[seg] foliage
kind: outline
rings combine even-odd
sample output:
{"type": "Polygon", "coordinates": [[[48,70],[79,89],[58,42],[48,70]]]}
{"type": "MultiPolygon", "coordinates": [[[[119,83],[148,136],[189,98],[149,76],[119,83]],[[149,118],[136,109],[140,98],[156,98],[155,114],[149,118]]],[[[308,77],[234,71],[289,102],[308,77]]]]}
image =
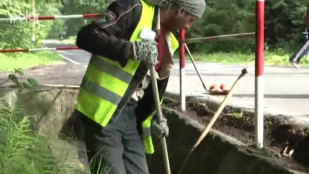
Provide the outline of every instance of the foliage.
{"type": "Polygon", "coordinates": [[[306,27],[306,15],[307,9],[306,5],[307,1],[303,0],[299,1],[289,0],[273,0],[271,1],[266,1],[265,8],[265,16],[266,20],[265,23],[266,31],[265,35],[267,44],[272,48],[283,48],[287,51],[292,51],[298,46],[302,45],[304,40],[302,33],[306,27]]]}
{"type": "MultiPolygon", "coordinates": [[[[304,38],[301,33],[305,30],[306,25],[305,20],[306,22],[307,0],[301,0],[297,1],[291,0],[273,0],[269,1],[265,1],[265,40],[267,43],[267,49],[274,50],[279,48],[284,49],[285,52],[290,54],[299,48],[303,44],[304,38]]],[[[255,32],[255,12],[256,0],[207,0],[207,6],[206,11],[202,18],[195,23],[195,27],[187,34],[187,37],[202,37],[227,34],[251,32],[255,32]]],[[[202,46],[198,43],[190,45],[193,49],[202,50],[208,50],[211,52],[219,51],[222,52],[229,51],[242,52],[245,47],[253,51],[252,46],[252,42],[245,42],[240,48],[231,46],[234,45],[238,45],[238,41],[232,39],[230,40],[226,40],[208,43],[202,46]]]]}
{"type": "Polygon", "coordinates": [[[23,115],[23,113],[18,110],[9,108],[2,103],[0,103],[0,161],[0,173],[5,174],[11,174],[15,173],[26,174],[38,174],[45,173],[47,174],[76,173],[76,169],[63,163],[63,161],[60,161],[53,155],[49,145],[49,140],[44,136],[34,131],[30,127],[31,117],[23,115]]]}
{"type": "Polygon", "coordinates": [[[32,89],[39,86],[39,84],[37,80],[37,79],[31,77],[26,79],[28,80],[24,82],[20,81],[19,77],[16,75],[23,76],[24,74],[24,72],[20,69],[15,69],[15,70],[14,74],[9,74],[8,78],[14,83],[17,87],[24,88],[32,89]]]}
{"type": "Polygon", "coordinates": [[[75,45],[77,36],[75,35],[76,36],[72,36],[66,39],[61,40],[61,43],[66,44],[75,45]]]}
{"type": "MultiPolygon", "coordinates": [[[[36,47],[41,46],[42,40],[48,35],[52,25],[52,21],[46,21],[42,22],[38,21],[29,22],[21,21],[14,22],[1,22],[0,33],[0,48],[32,47],[36,47]]],[[[28,16],[32,13],[32,5],[31,1],[23,0],[22,1],[18,0],[2,0],[0,3],[0,17],[14,17],[21,16],[19,17],[28,16]]],[[[57,6],[53,3],[46,3],[42,0],[36,3],[35,8],[36,14],[42,14],[40,15],[51,14],[55,14],[59,13],[57,6]]]]}
{"type": "MultiPolygon", "coordinates": [[[[61,10],[63,15],[79,14],[96,13],[101,13],[113,0],[103,0],[105,1],[99,0],[82,0],[78,1],[70,0],[61,0],[62,5],[63,7],[61,10]]],[[[90,22],[89,20],[72,19],[70,20],[66,20],[65,22],[66,28],[66,32],[65,36],[67,37],[76,35],[80,28],[90,22]]]]}
{"type": "Polygon", "coordinates": [[[244,116],[243,111],[239,111],[241,112],[234,112],[233,115],[235,118],[239,119],[243,118],[243,114],[244,116]]]}
{"type": "Polygon", "coordinates": [[[66,33],[67,27],[64,20],[55,20],[53,24],[50,32],[49,33],[48,38],[62,39],[64,38],[66,33]]]}
{"type": "MultiPolygon", "coordinates": [[[[290,54],[294,53],[304,42],[304,38],[301,33],[305,30],[306,26],[305,22],[306,18],[307,4],[306,0],[273,0],[269,1],[265,1],[265,41],[267,42],[266,49],[273,51],[279,49],[283,49],[285,53],[290,54]]],[[[255,32],[255,16],[256,0],[206,0],[207,4],[206,11],[202,18],[196,22],[194,27],[187,34],[187,38],[204,37],[217,35],[250,32],[255,32]]],[[[80,28],[90,22],[90,20],[76,19],[68,19],[66,20],[61,20],[34,22],[18,22],[11,24],[2,22],[0,28],[0,48],[19,47],[29,47],[40,46],[42,38],[58,38],[60,39],[75,36],[80,28]],[[35,42],[31,41],[33,32],[37,38],[35,42]],[[35,30],[32,30],[34,24],[35,30]]],[[[36,0],[36,14],[45,15],[64,15],[94,13],[101,13],[113,0],[52,0],[36,0]]],[[[196,43],[189,46],[195,51],[207,51],[208,53],[217,52],[243,52],[254,51],[254,40],[250,39],[238,41],[237,39],[224,40],[208,43],[204,45],[196,43]]],[[[0,17],[16,16],[28,14],[32,14],[32,0],[2,0],[0,3],[0,17]]]]}
{"type": "MultiPolygon", "coordinates": [[[[200,37],[213,36],[227,34],[243,33],[248,32],[254,32],[255,16],[255,1],[251,0],[237,0],[230,1],[232,0],[208,0],[207,2],[206,11],[202,18],[196,22],[193,29],[187,33],[187,37],[200,37]]],[[[243,48],[238,48],[232,45],[240,45],[238,44],[244,41],[238,41],[235,39],[231,39],[228,41],[224,40],[217,42],[212,42],[202,46],[198,43],[192,44],[191,48],[192,47],[199,50],[208,50],[211,52],[220,51],[234,51],[238,52],[243,48]],[[206,47],[210,47],[209,49],[206,47]]],[[[249,48],[252,50],[252,41],[245,41],[242,45],[242,47],[248,47],[244,49],[246,50],[249,48]]]]}
{"type": "Polygon", "coordinates": [[[0,67],[0,72],[3,71],[14,71],[14,69],[27,69],[38,66],[48,65],[58,63],[63,61],[63,60],[57,53],[53,52],[43,51],[45,52],[29,53],[10,53],[4,54],[0,53],[0,62],[2,63],[0,67]]]}
{"type": "Polygon", "coordinates": [[[254,1],[250,0],[244,5],[236,1],[226,0],[207,0],[208,5],[206,11],[201,20],[196,23],[196,27],[192,34],[194,35],[198,34],[200,36],[209,36],[225,34],[239,33],[248,32],[254,32],[254,25],[255,15],[254,11],[255,5],[254,1]],[[194,31],[199,31],[198,33],[194,31]]]}
{"type": "MultiPolygon", "coordinates": [[[[70,19],[66,20],[60,19],[61,20],[47,21],[40,21],[30,22],[20,21],[12,23],[2,23],[0,29],[0,48],[19,47],[34,47],[41,46],[41,40],[47,38],[57,38],[62,39],[63,37],[67,37],[76,35],[79,29],[91,20],[75,19],[70,19]],[[33,33],[37,39],[33,42],[33,38],[32,39],[33,33]]],[[[77,1],[71,0],[35,0],[35,9],[36,15],[70,15],[75,14],[96,13],[100,13],[114,0],[81,0],[77,1]]],[[[0,11],[0,17],[12,17],[21,16],[32,15],[32,0],[2,0],[0,3],[1,10],[0,11]]]]}
{"type": "MultiPolygon", "coordinates": [[[[52,23],[51,29],[49,33],[48,38],[54,38],[61,39],[65,36],[67,28],[66,24],[65,23],[66,21],[62,19],[58,20],[53,20],[52,23]]],[[[56,1],[58,2],[54,4],[54,6],[56,6],[58,10],[58,11],[53,14],[47,14],[50,15],[62,15],[61,12],[60,12],[63,7],[61,3],[59,3],[58,0],[56,1]]]]}

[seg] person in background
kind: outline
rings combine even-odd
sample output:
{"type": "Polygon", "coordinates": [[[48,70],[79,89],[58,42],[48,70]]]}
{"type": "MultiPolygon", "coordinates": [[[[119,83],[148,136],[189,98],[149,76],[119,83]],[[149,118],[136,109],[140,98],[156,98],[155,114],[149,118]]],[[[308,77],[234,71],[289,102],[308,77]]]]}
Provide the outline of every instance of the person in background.
{"type": "Polygon", "coordinates": [[[307,28],[305,31],[306,32],[303,32],[305,40],[305,43],[299,51],[291,56],[290,61],[290,63],[294,66],[292,67],[299,68],[300,68],[300,60],[304,57],[309,55],[309,33],[307,28]]]}

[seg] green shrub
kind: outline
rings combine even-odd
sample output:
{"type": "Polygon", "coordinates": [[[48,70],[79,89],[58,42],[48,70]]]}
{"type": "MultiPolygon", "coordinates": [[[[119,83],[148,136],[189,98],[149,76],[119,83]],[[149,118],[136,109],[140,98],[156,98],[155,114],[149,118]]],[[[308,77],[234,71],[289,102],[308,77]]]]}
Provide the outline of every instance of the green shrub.
{"type": "Polygon", "coordinates": [[[59,160],[54,156],[50,147],[48,138],[35,131],[30,128],[31,117],[25,116],[22,112],[8,107],[0,103],[0,174],[16,174],[14,173],[22,174],[60,174],[75,173],[79,172],[75,168],[70,166],[59,160]]]}
{"type": "MultiPolygon", "coordinates": [[[[27,48],[36,47],[41,47],[42,40],[47,37],[51,29],[53,21],[37,21],[33,22],[21,21],[16,21],[11,23],[9,22],[1,22],[0,29],[0,48],[13,48],[20,47],[18,48],[29,47],[27,48]]],[[[0,17],[3,18],[14,17],[21,16],[19,17],[27,16],[31,15],[32,9],[32,3],[24,0],[23,1],[15,0],[0,0],[0,17]]],[[[44,15],[48,15],[59,14],[56,3],[46,3],[42,2],[36,4],[36,14],[44,15]]]]}

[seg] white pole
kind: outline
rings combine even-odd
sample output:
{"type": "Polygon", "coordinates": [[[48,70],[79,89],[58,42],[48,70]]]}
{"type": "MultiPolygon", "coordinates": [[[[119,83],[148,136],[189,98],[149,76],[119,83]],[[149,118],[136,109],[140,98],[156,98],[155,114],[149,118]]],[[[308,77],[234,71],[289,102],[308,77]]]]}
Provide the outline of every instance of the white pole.
{"type": "Polygon", "coordinates": [[[28,52],[32,52],[43,51],[52,51],[57,49],[55,48],[33,48],[28,50],[30,51],[28,52]]]}
{"type": "Polygon", "coordinates": [[[186,109],[186,98],[185,81],[185,43],[182,42],[185,40],[185,29],[182,29],[180,32],[180,42],[181,42],[179,55],[180,75],[180,109],[181,111],[185,111],[186,109]]]}
{"type": "Polygon", "coordinates": [[[263,148],[264,144],[264,112],[263,113],[264,105],[264,17],[265,1],[263,0],[257,0],[256,11],[256,47],[255,74],[256,78],[255,79],[255,102],[256,124],[256,147],[259,149],[263,148]]]}
{"type": "MultiPolygon", "coordinates": [[[[33,20],[32,23],[32,41],[33,43],[36,39],[35,32],[34,30],[36,29],[35,26],[35,22],[37,21],[33,20]]],[[[35,16],[35,0],[32,0],[32,15],[35,16]]]]}
{"type": "Polygon", "coordinates": [[[68,15],[64,16],[54,16],[56,20],[57,19],[70,19],[79,18],[83,18],[83,15],[68,15]]]}

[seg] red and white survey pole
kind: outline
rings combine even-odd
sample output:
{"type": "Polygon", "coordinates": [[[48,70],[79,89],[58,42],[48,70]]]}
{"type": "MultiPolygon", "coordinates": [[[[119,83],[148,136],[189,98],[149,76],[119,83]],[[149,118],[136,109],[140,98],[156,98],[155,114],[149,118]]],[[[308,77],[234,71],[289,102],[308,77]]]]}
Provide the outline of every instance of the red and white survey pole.
{"type": "Polygon", "coordinates": [[[186,62],[185,55],[185,42],[184,44],[185,38],[185,29],[181,29],[180,32],[180,41],[179,58],[179,62],[180,68],[179,66],[180,72],[179,70],[180,76],[180,107],[181,111],[185,111],[186,109],[186,99],[185,82],[185,60],[186,62]]]}
{"type": "Polygon", "coordinates": [[[255,103],[256,125],[256,147],[260,149],[263,148],[264,128],[264,110],[263,112],[264,106],[264,28],[265,6],[265,0],[257,0],[256,9],[256,49],[255,70],[255,103]]]}
{"type": "Polygon", "coordinates": [[[70,15],[52,16],[19,16],[7,18],[0,18],[0,21],[6,21],[10,22],[21,21],[32,21],[49,20],[62,19],[66,19],[83,18],[97,18],[99,15],[99,13],[94,13],[96,14],[84,14],[70,15]]]}

